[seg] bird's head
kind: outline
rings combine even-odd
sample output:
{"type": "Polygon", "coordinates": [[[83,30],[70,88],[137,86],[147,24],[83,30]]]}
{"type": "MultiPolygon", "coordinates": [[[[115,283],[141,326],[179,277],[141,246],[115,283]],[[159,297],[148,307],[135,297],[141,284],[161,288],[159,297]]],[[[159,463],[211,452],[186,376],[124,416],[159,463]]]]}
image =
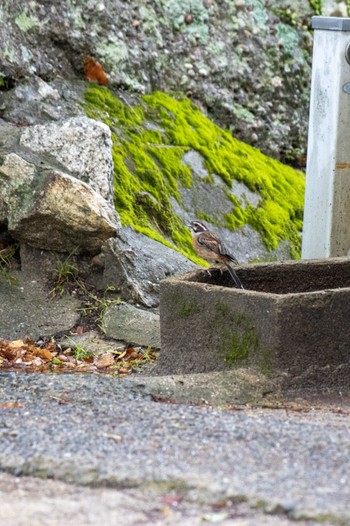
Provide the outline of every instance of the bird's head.
{"type": "Polygon", "coordinates": [[[198,221],[192,221],[189,226],[190,229],[195,233],[199,233],[207,231],[208,229],[204,224],[198,221]]]}

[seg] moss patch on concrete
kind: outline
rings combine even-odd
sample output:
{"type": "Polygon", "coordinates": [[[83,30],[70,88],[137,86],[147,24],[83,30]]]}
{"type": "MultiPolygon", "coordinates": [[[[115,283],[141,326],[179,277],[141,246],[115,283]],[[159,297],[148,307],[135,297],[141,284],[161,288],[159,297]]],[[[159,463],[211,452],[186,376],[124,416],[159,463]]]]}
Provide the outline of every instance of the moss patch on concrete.
{"type": "Polygon", "coordinates": [[[173,211],[169,197],[175,198],[181,205],[180,184],[186,187],[192,186],[192,174],[190,168],[182,163],[184,153],[190,150],[197,150],[204,159],[210,181],[214,180],[213,174],[219,175],[227,185],[227,195],[232,202],[232,211],[225,215],[225,227],[234,230],[248,224],[259,232],[268,250],[274,250],[282,240],[290,240],[293,257],[299,257],[300,250],[305,178],[303,174],[264,155],[258,150],[233,138],[230,132],[221,129],[212,122],[187,98],[181,97],[177,100],[166,94],[159,92],[144,96],[138,106],[130,106],[122,102],[110,91],[104,87],[93,85],[85,93],[85,109],[88,116],[105,122],[112,130],[115,183],[115,204],[124,225],[130,225],[137,230],[181,252],[187,257],[200,264],[204,264],[193,252],[190,233],[173,211]],[[260,206],[247,205],[231,193],[233,180],[240,181],[260,196],[260,206]]]}

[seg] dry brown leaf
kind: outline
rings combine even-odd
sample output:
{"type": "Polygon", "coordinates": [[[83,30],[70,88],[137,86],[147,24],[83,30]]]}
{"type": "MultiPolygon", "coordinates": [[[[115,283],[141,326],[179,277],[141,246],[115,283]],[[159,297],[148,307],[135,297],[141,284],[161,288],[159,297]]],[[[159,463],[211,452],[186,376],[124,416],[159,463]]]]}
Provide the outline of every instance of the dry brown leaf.
{"type": "Polygon", "coordinates": [[[23,404],[17,401],[8,401],[10,402],[5,402],[0,404],[0,409],[14,408],[18,407],[22,407],[23,405],[23,404]]]}
{"type": "Polygon", "coordinates": [[[125,357],[127,350],[126,348],[120,355],[118,355],[116,359],[120,361],[121,360],[125,357]]]}
{"type": "Polygon", "coordinates": [[[130,366],[124,366],[126,367],[122,367],[119,369],[118,370],[119,375],[124,375],[131,374],[132,370],[132,367],[130,366]]]}
{"type": "Polygon", "coordinates": [[[74,363],[70,361],[66,362],[64,364],[65,369],[66,368],[75,368],[76,366],[76,360],[75,362],[75,363],[74,363]]]}
{"type": "Polygon", "coordinates": [[[34,356],[33,353],[27,352],[25,351],[22,355],[21,357],[23,362],[31,362],[32,364],[34,356]]]}
{"type": "Polygon", "coordinates": [[[42,360],[46,362],[51,361],[53,360],[54,356],[51,352],[45,349],[35,348],[34,352],[33,350],[33,355],[38,357],[42,359],[42,360]]]}
{"type": "Polygon", "coordinates": [[[102,85],[108,85],[108,80],[106,75],[101,64],[92,57],[88,55],[85,59],[84,70],[85,76],[87,80],[92,81],[96,81],[102,85]]]}
{"type": "Polygon", "coordinates": [[[3,347],[5,348],[0,348],[0,356],[10,361],[14,360],[16,358],[17,354],[16,350],[8,348],[9,347],[3,347]]]}
{"type": "Polygon", "coordinates": [[[8,348],[11,349],[16,349],[23,348],[24,344],[23,340],[19,339],[20,340],[10,341],[8,344],[8,348]]]}
{"type": "Polygon", "coordinates": [[[54,352],[56,350],[57,346],[56,342],[51,342],[46,345],[45,345],[44,349],[49,350],[47,351],[54,352]]]}
{"type": "Polygon", "coordinates": [[[69,361],[68,357],[64,354],[59,354],[55,357],[62,362],[66,362],[69,361]]]}
{"type": "Polygon", "coordinates": [[[96,357],[94,361],[94,365],[99,368],[103,368],[108,367],[115,364],[114,355],[111,353],[107,352],[100,355],[96,357]]]}
{"type": "Polygon", "coordinates": [[[44,361],[39,357],[37,356],[33,358],[32,366],[33,365],[35,367],[41,367],[44,363],[44,361]]]}

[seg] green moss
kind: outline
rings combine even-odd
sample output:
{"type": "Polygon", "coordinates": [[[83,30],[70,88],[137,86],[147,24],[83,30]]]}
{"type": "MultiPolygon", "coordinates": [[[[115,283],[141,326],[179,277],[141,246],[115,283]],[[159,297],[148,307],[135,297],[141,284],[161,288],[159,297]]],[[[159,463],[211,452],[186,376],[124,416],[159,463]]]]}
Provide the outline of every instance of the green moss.
{"type": "Polygon", "coordinates": [[[246,332],[242,334],[233,334],[231,340],[231,350],[226,354],[225,358],[225,362],[231,364],[240,365],[242,361],[246,362],[248,360],[250,351],[252,350],[256,351],[258,343],[257,337],[254,330],[251,329],[246,332]]]}
{"type": "Polygon", "coordinates": [[[314,10],[316,15],[322,15],[323,0],[310,0],[310,5],[314,10]]]}
{"type": "Polygon", "coordinates": [[[178,303],[178,311],[180,316],[183,317],[187,317],[194,313],[198,311],[198,304],[196,301],[192,300],[187,300],[183,298],[182,297],[182,301],[178,303]]]}
{"type": "Polygon", "coordinates": [[[259,344],[259,337],[255,327],[254,321],[247,316],[242,314],[233,313],[227,304],[220,302],[215,302],[215,315],[210,319],[211,329],[213,333],[220,331],[220,338],[221,348],[219,353],[228,367],[239,367],[251,365],[255,366],[263,374],[270,375],[273,368],[273,355],[270,349],[262,348],[259,344]]]}
{"type": "MultiPolygon", "coordinates": [[[[229,132],[222,130],[201,113],[188,98],[175,99],[166,94],[159,92],[144,96],[139,106],[132,107],[123,103],[106,88],[93,84],[85,93],[87,115],[106,123],[112,131],[115,184],[115,204],[124,225],[131,225],[137,230],[179,251],[197,263],[204,264],[193,252],[190,233],[173,211],[170,198],[174,198],[181,204],[179,184],[190,188],[192,184],[192,176],[190,168],[182,163],[183,155],[190,150],[197,150],[203,158],[209,174],[208,183],[212,182],[214,173],[219,175],[227,185],[228,193],[234,180],[242,182],[251,190],[260,194],[260,205],[256,208],[250,205],[244,207],[240,200],[231,194],[232,210],[224,218],[225,226],[233,230],[248,224],[258,230],[268,250],[274,250],[282,240],[290,240],[293,256],[298,257],[300,252],[305,175],[266,156],[258,150],[233,138],[229,132]]],[[[199,218],[205,218],[204,212],[196,210],[199,218]]]]}
{"type": "Polygon", "coordinates": [[[242,315],[230,315],[228,307],[225,304],[217,303],[217,309],[222,323],[222,318],[225,317],[226,319],[225,327],[228,327],[230,331],[226,338],[225,351],[225,357],[224,359],[227,364],[234,365],[239,367],[243,364],[247,364],[250,354],[256,354],[258,347],[258,337],[255,328],[250,322],[248,318],[242,315]]]}

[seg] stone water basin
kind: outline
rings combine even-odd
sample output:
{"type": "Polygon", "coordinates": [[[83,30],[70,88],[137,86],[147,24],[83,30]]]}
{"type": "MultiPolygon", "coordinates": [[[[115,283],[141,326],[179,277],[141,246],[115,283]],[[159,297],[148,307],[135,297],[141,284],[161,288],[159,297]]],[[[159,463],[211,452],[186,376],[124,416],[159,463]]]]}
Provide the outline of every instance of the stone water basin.
{"type": "Polygon", "coordinates": [[[235,268],[246,290],[235,289],[228,272],[200,270],[167,279],[161,282],[160,305],[161,339],[161,356],[157,367],[159,374],[181,374],[220,371],[232,368],[249,368],[278,381],[282,387],[329,387],[344,388],[350,385],[350,260],[343,258],[322,260],[294,261],[275,263],[246,265],[235,268]]]}

